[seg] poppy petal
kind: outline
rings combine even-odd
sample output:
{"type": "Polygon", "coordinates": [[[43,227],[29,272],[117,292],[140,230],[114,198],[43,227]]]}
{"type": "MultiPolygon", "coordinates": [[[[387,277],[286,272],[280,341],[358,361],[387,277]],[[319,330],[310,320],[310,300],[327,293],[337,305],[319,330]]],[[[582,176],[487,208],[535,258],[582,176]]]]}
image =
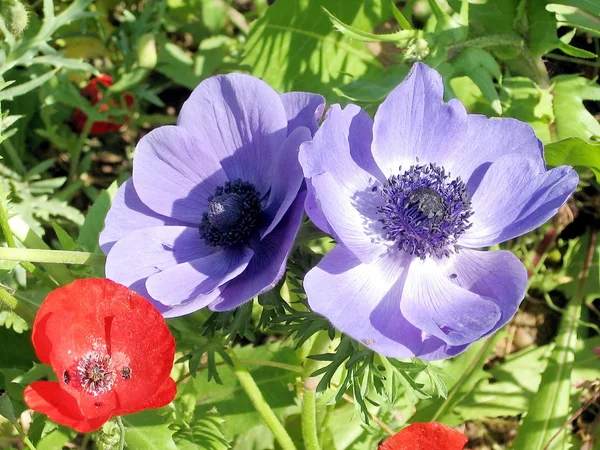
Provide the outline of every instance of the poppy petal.
{"type": "Polygon", "coordinates": [[[58,383],[46,381],[37,381],[26,387],[24,394],[24,398],[29,408],[44,414],[48,416],[53,421],[70,427],[82,433],[85,433],[99,429],[104,423],[110,419],[110,415],[98,416],[91,418],[84,417],[78,406],[76,399],[60,388],[58,383]]]}
{"type": "Polygon", "coordinates": [[[417,423],[410,425],[382,443],[378,450],[463,450],[468,440],[465,435],[452,428],[437,422],[430,422],[428,423],[417,423]]]}
{"type": "Polygon", "coordinates": [[[113,389],[118,399],[119,409],[128,410],[138,410],[143,409],[141,405],[156,392],[157,386],[162,385],[169,376],[173,364],[175,348],[175,341],[167,327],[164,319],[160,314],[148,301],[144,300],[147,306],[139,305],[133,309],[115,316],[110,325],[110,345],[112,361],[117,372],[117,377],[113,389]]]}
{"type": "Polygon", "coordinates": [[[112,414],[115,416],[135,413],[147,409],[153,409],[160,408],[169,404],[175,398],[177,391],[177,387],[175,381],[169,377],[165,381],[156,392],[156,393],[135,407],[130,409],[119,409],[112,414]]]}

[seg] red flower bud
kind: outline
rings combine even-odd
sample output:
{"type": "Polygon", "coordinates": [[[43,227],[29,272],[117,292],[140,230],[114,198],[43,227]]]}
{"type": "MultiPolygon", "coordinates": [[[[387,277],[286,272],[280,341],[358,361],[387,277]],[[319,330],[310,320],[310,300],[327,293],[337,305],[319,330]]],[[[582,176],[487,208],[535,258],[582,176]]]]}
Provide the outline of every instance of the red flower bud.
{"type": "MultiPolygon", "coordinates": [[[[108,74],[103,74],[98,77],[94,77],[85,88],[81,90],[81,95],[87,99],[93,107],[100,103],[98,110],[100,112],[104,112],[114,108],[119,109],[123,106],[113,98],[108,102],[102,103],[102,93],[98,87],[98,83],[106,87],[112,86],[113,80],[108,74]]],[[[113,120],[104,122],[93,122],[89,133],[97,135],[117,131],[123,126],[126,120],[120,121],[113,120]]],[[[78,108],[73,112],[72,121],[77,132],[81,132],[85,126],[87,119],[87,115],[78,108]]],[[[131,107],[135,101],[132,95],[125,93],[123,98],[127,107],[131,107]]]]}
{"type": "Polygon", "coordinates": [[[68,426],[80,432],[89,432],[99,428],[112,417],[164,406],[172,401],[176,393],[176,384],[169,376],[174,361],[175,341],[160,313],[148,300],[125,287],[108,279],[82,279],[53,291],[44,301],[35,319],[32,336],[34,347],[41,362],[51,365],[59,382],[41,381],[34,382],[25,389],[24,398],[30,408],[47,415],[51,420],[68,426]]]}
{"type": "Polygon", "coordinates": [[[437,422],[430,422],[428,423],[417,423],[410,425],[385,441],[379,446],[379,450],[463,450],[468,440],[465,435],[452,428],[437,422]]]}

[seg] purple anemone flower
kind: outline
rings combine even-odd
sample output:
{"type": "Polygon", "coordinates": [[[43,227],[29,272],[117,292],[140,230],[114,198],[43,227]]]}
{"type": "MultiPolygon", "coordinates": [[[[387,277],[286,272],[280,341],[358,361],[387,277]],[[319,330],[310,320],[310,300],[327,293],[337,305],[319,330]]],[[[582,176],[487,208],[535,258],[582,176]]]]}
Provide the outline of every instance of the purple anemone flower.
{"type": "Polygon", "coordinates": [[[489,119],[480,115],[468,115],[459,100],[443,101],[443,82],[437,72],[420,62],[380,106],[373,120],[356,105],[333,105],[313,140],[300,146],[300,159],[310,190],[305,209],[315,224],[335,237],[339,244],[305,276],[304,285],[311,308],[329,319],[337,328],[383,355],[401,358],[417,356],[423,359],[442,359],[461,353],[473,342],[499,329],[514,315],[525,294],[527,275],[523,264],[509,251],[479,251],[474,249],[494,245],[529,232],[550,219],[574,190],[579,178],[571,167],[563,166],[547,171],[543,157],[543,147],[530,126],[514,119],[489,119]]]}
{"type": "Polygon", "coordinates": [[[305,194],[302,170],[298,161],[298,150],[301,143],[311,139],[324,106],[324,98],[314,94],[296,92],[280,95],[259,79],[240,73],[206,79],[193,92],[182,108],[176,126],[164,126],[154,130],[140,140],[135,151],[132,177],[119,188],[106,219],[105,228],[100,237],[101,248],[107,254],[106,277],[131,288],[150,299],[165,317],[181,316],[207,306],[216,311],[229,310],[272,288],[284,273],[286,261],[302,219],[305,194]]]}

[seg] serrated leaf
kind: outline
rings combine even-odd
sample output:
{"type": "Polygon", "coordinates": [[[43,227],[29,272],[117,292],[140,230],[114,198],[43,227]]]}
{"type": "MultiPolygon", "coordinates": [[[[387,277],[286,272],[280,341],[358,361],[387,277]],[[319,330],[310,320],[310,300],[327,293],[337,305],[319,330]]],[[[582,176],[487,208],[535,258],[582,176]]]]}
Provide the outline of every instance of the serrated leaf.
{"type": "Polygon", "coordinates": [[[547,164],[554,167],[562,165],[568,165],[590,169],[596,175],[596,180],[600,182],[600,144],[589,143],[579,138],[569,138],[546,145],[544,151],[547,164]]]}
{"type": "Polygon", "coordinates": [[[344,23],[324,7],[322,7],[323,11],[327,14],[336,29],[349,38],[362,42],[388,42],[399,43],[414,38],[417,33],[411,30],[402,30],[397,32],[384,34],[377,34],[368,32],[344,23]]]}
{"type": "Polygon", "coordinates": [[[226,450],[231,448],[227,440],[224,436],[221,430],[224,420],[215,414],[207,413],[197,418],[195,417],[192,423],[173,427],[176,431],[173,438],[179,450],[226,450]]]}
{"type": "Polygon", "coordinates": [[[3,326],[8,329],[11,329],[15,332],[21,334],[29,329],[28,323],[18,315],[12,311],[4,310],[0,310],[0,326],[3,326]]]}
{"type": "Polygon", "coordinates": [[[410,423],[437,421],[450,425],[456,425],[464,421],[455,410],[456,406],[483,380],[491,376],[484,371],[483,367],[488,357],[493,351],[495,342],[501,337],[501,332],[493,336],[485,339],[475,344],[466,352],[451,360],[441,363],[441,368],[448,376],[445,380],[449,390],[447,398],[440,398],[425,400],[419,403],[416,414],[410,419],[410,423]]]}
{"type": "Polygon", "coordinates": [[[163,415],[160,414],[159,410],[147,410],[140,413],[123,416],[122,420],[125,426],[125,438],[127,446],[130,450],[177,450],[178,448],[173,439],[174,431],[169,429],[168,422],[163,415]]]}

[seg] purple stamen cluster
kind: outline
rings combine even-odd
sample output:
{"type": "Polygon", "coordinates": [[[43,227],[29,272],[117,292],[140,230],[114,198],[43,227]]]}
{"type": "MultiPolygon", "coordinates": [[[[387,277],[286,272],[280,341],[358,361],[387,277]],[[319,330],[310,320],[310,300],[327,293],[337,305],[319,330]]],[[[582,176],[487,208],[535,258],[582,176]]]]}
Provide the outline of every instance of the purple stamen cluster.
{"type": "Polygon", "coordinates": [[[209,198],[208,211],[204,213],[199,227],[200,235],[209,246],[225,248],[237,244],[245,244],[254,233],[259,225],[262,209],[259,194],[253,184],[239,179],[233,181],[229,181],[217,188],[214,195],[209,198]]]}
{"type": "Polygon", "coordinates": [[[469,219],[472,215],[470,198],[466,190],[466,184],[459,178],[451,179],[443,167],[433,164],[411,166],[404,174],[391,176],[385,186],[373,188],[380,192],[385,201],[384,205],[378,208],[386,239],[397,242],[397,248],[423,259],[429,256],[446,257],[458,250],[455,244],[460,236],[470,227],[469,219]]]}
{"type": "Polygon", "coordinates": [[[113,366],[109,355],[103,354],[93,351],[81,358],[75,370],[80,384],[85,392],[91,395],[96,396],[107,392],[111,390],[116,378],[113,366]]]}

